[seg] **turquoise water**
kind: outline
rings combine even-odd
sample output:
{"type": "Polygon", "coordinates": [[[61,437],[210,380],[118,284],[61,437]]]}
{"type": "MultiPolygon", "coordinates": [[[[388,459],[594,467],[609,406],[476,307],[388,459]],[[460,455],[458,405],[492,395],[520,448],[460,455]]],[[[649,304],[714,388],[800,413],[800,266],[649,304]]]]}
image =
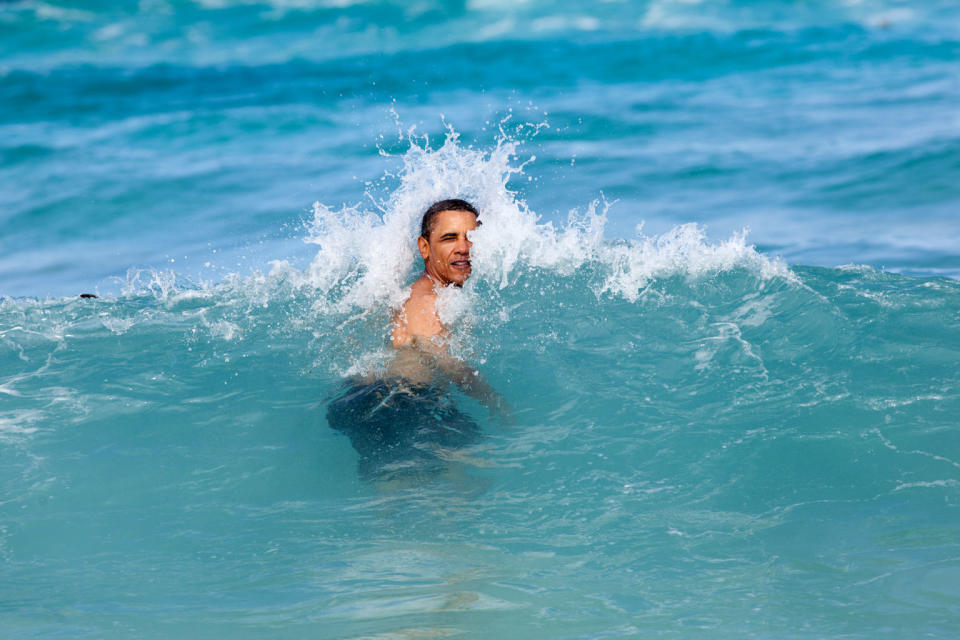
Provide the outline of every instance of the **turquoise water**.
{"type": "Polygon", "coordinates": [[[767,2],[503,3],[208,2],[0,3],[0,636],[14,638],[368,638],[463,637],[544,638],[956,638],[960,618],[960,283],[960,127],[960,6],[950,2],[767,2]],[[445,290],[439,311],[456,333],[452,344],[514,407],[507,421],[453,389],[448,397],[481,428],[477,441],[442,452],[444,470],[409,482],[372,481],[358,473],[358,453],[325,419],[344,378],[385,367],[391,311],[418,270],[411,239],[425,205],[452,194],[467,197],[480,208],[484,224],[474,237],[474,274],[462,290],[445,290]]]}

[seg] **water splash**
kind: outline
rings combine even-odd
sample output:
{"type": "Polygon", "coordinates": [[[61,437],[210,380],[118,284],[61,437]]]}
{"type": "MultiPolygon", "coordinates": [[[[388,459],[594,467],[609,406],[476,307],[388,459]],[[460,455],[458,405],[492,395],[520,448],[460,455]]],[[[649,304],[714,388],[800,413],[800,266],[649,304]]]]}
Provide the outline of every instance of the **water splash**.
{"type": "Polygon", "coordinates": [[[408,131],[399,173],[394,187],[379,199],[369,192],[364,203],[336,209],[316,202],[305,240],[318,248],[307,268],[299,269],[286,260],[274,261],[268,274],[232,275],[217,283],[195,282],[171,270],[131,269],[120,283],[119,296],[104,295],[94,304],[67,303],[76,318],[61,318],[59,325],[72,326],[96,315],[96,323],[114,335],[125,335],[137,327],[160,323],[183,332],[187,340],[204,339],[242,349],[245,340],[266,336],[303,336],[317,364],[343,375],[378,368],[386,358],[391,317],[407,297],[407,287],[422,266],[414,245],[423,211],[434,201],[454,197],[468,199],[479,209],[482,226],[471,233],[473,275],[462,289],[449,288],[441,294],[438,311],[444,324],[470,328],[510,322],[510,309],[537,292],[536,304],[551,306],[576,288],[593,299],[608,298],[636,304],[653,292],[659,297],[664,280],[708,281],[723,272],[745,272],[757,288],[770,278],[797,279],[781,260],[768,258],[747,243],[743,232],[716,243],[696,224],[680,225],[659,236],[644,236],[641,222],[634,239],[610,239],[603,233],[611,204],[602,197],[570,212],[562,224],[543,220],[511,186],[536,157],[522,154],[524,144],[538,131],[539,125],[519,125],[512,135],[502,131],[494,147],[478,148],[464,144],[451,126],[439,146],[408,131]]]}
{"type": "Polygon", "coordinates": [[[396,309],[404,300],[409,276],[420,267],[414,244],[422,212],[434,201],[458,196],[474,203],[481,213],[482,226],[471,234],[474,271],[467,288],[481,280],[501,289],[514,285],[532,270],[544,270],[566,277],[589,265],[598,275],[595,293],[620,296],[634,302],[653,279],[680,274],[696,278],[743,267],[759,278],[793,277],[782,261],[765,257],[747,243],[743,232],[717,244],[709,241],[705,229],[695,224],[680,225],[659,236],[643,236],[639,225],[637,239],[615,242],[603,236],[609,203],[599,198],[581,210],[571,209],[564,224],[542,221],[510,187],[511,178],[523,175],[524,164],[535,160],[535,155],[521,162],[518,155],[523,141],[502,136],[490,151],[462,145],[457,133],[450,129],[439,149],[430,149],[429,140],[410,137],[397,187],[373,212],[356,205],[337,210],[316,202],[308,241],[321,247],[307,270],[294,275],[288,263],[275,263],[273,274],[292,276],[299,286],[307,286],[317,291],[323,312],[348,313],[385,305],[396,309]]]}

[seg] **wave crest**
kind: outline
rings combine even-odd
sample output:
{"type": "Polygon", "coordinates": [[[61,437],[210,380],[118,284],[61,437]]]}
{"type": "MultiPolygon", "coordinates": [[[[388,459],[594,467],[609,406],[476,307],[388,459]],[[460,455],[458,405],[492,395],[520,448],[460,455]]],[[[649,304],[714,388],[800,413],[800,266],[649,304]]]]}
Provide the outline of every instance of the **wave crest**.
{"type": "MultiPolygon", "coordinates": [[[[744,231],[716,244],[709,241],[704,228],[694,223],[681,225],[659,236],[644,236],[639,230],[637,239],[612,241],[604,237],[607,211],[611,205],[602,199],[589,203],[583,210],[570,210],[564,223],[544,222],[508,185],[535,156],[521,163],[516,155],[522,142],[503,136],[492,150],[485,151],[462,145],[456,132],[449,130],[441,147],[431,150],[428,139],[409,138],[409,150],[403,155],[398,187],[383,201],[370,210],[357,205],[334,209],[318,202],[314,206],[308,241],[320,247],[307,270],[292,275],[299,285],[315,289],[328,311],[343,313],[385,305],[396,309],[404,301],[409,278],[421,266],[414,247],[422,212],[436,200],[458,197],[471,201],[481,211],[482,226],[471,234],[474,272],[467,286],[482,280],[500,290],[515,284],[529,269],[546,270],[565,277],[588,265],[600,277],[594,284],[597,295],[608,294],[635,301],[653,279],[677,275],[699,277],[737,268],[745,268],[759,278],[794,277],[781,260],[767,258],[746,242],[744,231]]],[[[292,274],[289,264],[277,263],[274,271],[292,274]]]]}

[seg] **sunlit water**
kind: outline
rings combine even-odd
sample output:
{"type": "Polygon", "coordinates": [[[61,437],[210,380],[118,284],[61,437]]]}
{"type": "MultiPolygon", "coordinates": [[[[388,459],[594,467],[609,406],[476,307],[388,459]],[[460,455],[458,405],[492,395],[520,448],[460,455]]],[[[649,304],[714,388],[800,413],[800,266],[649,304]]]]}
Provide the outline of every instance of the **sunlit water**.
{"type": "Polygon", "coordinates": [[[956,6],[946,3],[609,3],[587,8],[562,3],[368,4],[141,3],[137,9],[11,2],[0,11],[0,340],[0,636],[15,638],[465,638],[956,638],[960,613],[960,299],[957,206],[960,201],[956,6]],[[451,195],[467,197],[482,211],[469,282],[442,293],[441,317],[456,330],[451,347],[513,406],[506,420],[451,387],[443,396],[478,427],[476,438],[441,452],[438,468],[399,480],[365,475],[349,438],[327,424],[328,408],[351,376],[381,372],[389,358],[390,317],[419,268],[412,239],[426,204],[451,195]]]}

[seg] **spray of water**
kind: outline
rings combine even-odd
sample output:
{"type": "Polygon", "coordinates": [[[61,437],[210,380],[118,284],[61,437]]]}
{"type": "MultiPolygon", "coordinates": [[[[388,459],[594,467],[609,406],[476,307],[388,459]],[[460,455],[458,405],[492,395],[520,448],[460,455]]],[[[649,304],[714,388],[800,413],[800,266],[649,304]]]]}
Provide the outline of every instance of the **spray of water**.
{"type": "Polygon", "coordinates": [[[449,129],[441,147],[431,150],[428,140],[410,137],[397,188],[372,211],[357,206],[335,209],[316,202],[308,240],[320,247],[308,269],[294,274],[287,263],[276,263],[274,273],[290,276],[300,285],[315,289],[323,312],[348,313],[385,305],[394,309],[403,302],[409,277],[420,265],[414,246],[422,213],[433,201],[459,196],[472,202],[481,212],[482,226],[472,233],[473,275],[465,290],[469,292],[473,283],[481,280],[500,290],[516,284],[530,269],[547,270],[565,277],[590,264],[600,276],[594,284],[596,292],[636,300],[654,279],[680,274],[694,278],[734,268],[747,268],[761,279],[792,276],[783,263],[758,254],[741,233],[719,243],[710,243],[703,228],[693,224],[679,226],[660,236],[643,236],[641,224],[635,239],[612,242],[603,237],[609,204],[603,200],[594,201],[581,210],[571,210],[564,225],[543,221],[509,188],[510,179],[523,173],[523,166],[536,157],[520,162],[517,154],[523,142],[503,136],[491,150],[479,150],[462,144],[454,131],[449,129]]]}
{"type": "Polygon", "coordinates": [[[285,261],[275,261],[269,273],[229,277],[216,284],[192,282],[171,271],[131,270],[122,286],[121,297],[101,299],[97,312],[105,329],[121,334],[143,325],[160,322],[219,342],[236,342],[261,336],[305,334],[318,366],[342,374],[378,368],[389,355],[388,342],[392,315],[405,301],[408,286],[422,266],[415,242],[423,210],[437,200],[458,197],[471,201],[481,212],[482,226],[471,234],[473,275],[462,289],[451,287],[442,292],[438,305],[441,322],[466,329],[479,326],[490,332],[510,320],[510,309],[536,292],[536,304],[563,306],[559,298],[574,289],[588,290],[592,296],[634,303],[659,294],[665,279],[704,280],[724,271],[743,270],[758,284],[775,277],[796,280],[784,263],[759,254],[740,233],[720,242],[710,242],[702,228],[694,224],[681,225],[660,236],[644,236],[640,224],[635,238],[612,240],[603,235],[610,204],[600,199],[570,212],[562,224],[543,220],[509,186],[535,157],[521,157],[524,136],[503,134],[491,149],[464,145],[451,127],[439,146],[408,133],[395,188],[380,200],[369,194],[366,203],[337,209],[316,202],[305,240],[318,248],[310,264],[302,270],[285,261]]]}

